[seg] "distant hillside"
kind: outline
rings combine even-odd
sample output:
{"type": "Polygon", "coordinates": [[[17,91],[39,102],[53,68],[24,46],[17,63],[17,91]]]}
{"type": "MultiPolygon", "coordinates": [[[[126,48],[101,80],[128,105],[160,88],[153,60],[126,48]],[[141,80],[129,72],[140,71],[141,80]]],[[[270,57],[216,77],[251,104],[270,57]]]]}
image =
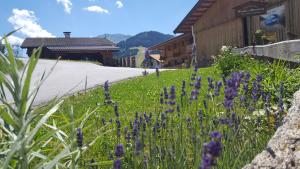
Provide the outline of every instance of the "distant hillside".
{"type": "Polygon", "coordinates": [[[126,40],[131,37],[132,37],[131,35],[117,34],[103,34],[105,35],[100,35],[96,37],[104,38],[106,37],[107,39],[117,44],[118,43],[122,41],[126,40]]]}
{"type": "Polygon", "coordinates": [[[174,36],[154,31],[151,31],[147,32],[143,32],[136,35],[130,38],[125,41],[121,41],[116,45],[122,49],[127,49],[133,47],[140,47],[138,46],[146,47],[150,47],[154,45],[165,41],[169,39],[174,37],[174,36]]]}

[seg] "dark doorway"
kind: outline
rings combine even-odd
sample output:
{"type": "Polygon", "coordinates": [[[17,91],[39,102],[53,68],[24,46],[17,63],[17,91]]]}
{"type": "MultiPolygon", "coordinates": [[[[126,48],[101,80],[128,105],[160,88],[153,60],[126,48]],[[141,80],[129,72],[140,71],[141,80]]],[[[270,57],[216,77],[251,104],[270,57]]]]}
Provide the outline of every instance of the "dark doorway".
{"type": "Polygon", "coordinates": [[[248,26],[247,17],[243,17],[242,19],[243,23],[243,32],[244,42],[244,46],[249,46],[249,33],[248,26]]]}

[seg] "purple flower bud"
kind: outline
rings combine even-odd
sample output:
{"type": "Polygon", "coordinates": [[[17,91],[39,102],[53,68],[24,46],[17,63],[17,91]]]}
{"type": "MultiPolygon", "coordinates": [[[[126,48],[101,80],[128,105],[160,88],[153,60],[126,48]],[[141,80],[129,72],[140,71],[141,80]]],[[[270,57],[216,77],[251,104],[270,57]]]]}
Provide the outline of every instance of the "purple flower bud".
{"type": "Polygon", "coordinates": [[[119,158],[123,156],[124,154],[124,149],[122,144],[118,144],[115,149],[115,156],[119,158]]]}
{"type": "Polygon", "coordinates": [[[80,146],[80,149],[83,145],[83,134],[81,129],[79,127],[77,130],[77,144],[79,148],[80,146]]]}
{"type": "Polygon", "coordinates": [[[119,158],[114,161],[114,165],[113,168],[116,169],[121,169],[121,160],[119,158]]]}

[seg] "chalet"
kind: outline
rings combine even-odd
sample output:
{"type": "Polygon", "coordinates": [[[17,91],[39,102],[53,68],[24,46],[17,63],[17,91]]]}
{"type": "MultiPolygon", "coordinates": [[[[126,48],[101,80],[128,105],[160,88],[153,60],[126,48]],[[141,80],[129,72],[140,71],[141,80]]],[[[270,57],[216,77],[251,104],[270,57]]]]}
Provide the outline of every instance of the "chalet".
{"type": "Polygon", "coordinates": [[[183,34],[175,37],[166,41],[156,45],[149,48],[149,50],[155,51],[155,50],[159,51],[160,55],[160,61],[162,62],[162,66],[165,67],[175,67],[182,66],[182,64],[184,64],[189,65],[191,61],[192,51],[192,47],[193,39],[191,33],[186,33],[188,34],[183,34]]]}
{"type": "Polygon", "coordinates": [[[199,0],[174,31],[176,33],[189,34],[193,32],[195,36],[197,55],[197,61],[200,66],[204,66],[209,64],[212,56],[217,55],[221,47],[224,46],[243,47],[256,44],[257,42],[256,32],[263,31],[263,35],[266,39],[266,43],[270,43],[300,38],[300,0],[199,0]]]}
{"type": "Polygon", "coordinates": [[[74,38],[70,36],[72,34],[69,32],[64,32],[65,37],[55,38],[26,38],[22,44],[20,48],[27,48],[27,55],[31,57],[33,50],[39,47],[42,47],[42,51],[41,58],[54,59],[61,57],[61,59],[76,60],[88,60],[101,62],[104,65],[109,66],[113,66],[113,52],[120,50],[114,43],[104,38],[74,38]]]}

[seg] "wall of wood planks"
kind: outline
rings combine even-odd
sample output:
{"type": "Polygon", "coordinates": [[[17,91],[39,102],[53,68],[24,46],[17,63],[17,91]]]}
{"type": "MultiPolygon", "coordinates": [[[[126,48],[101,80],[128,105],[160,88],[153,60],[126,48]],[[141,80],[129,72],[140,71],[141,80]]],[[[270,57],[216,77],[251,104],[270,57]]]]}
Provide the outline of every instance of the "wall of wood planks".
{"type": "MultiPolygon", "coordinates": [[[[237,18],[233,9],[235,7],[250,0],[217,0],[201,17],[194,25],[194,31],[196,35],[197,49],[197,55],[199,64],[204,66],[209,64],[212,55],[217,55],[222,46],[228,46],[241,47],[244,45],[243,28],[242,18],[237,18]]],[[[282,5],[286,5],[286,28],[283,29],[276,32],[277,37],[277,41],[281,41],[289,39],[295,39],[300,38],[300,0],[256,0],[258,1],[267,2],[271,3],[270,8],[282,5]]],[[[248,22],[251,22],[249,29],[250,33],[249,34],[253,35],[256,30],[260,28],[259,16],[252,17],[247,17],[248,22]]],[[[249,37],[250,45],[253,38],[249,37]]]]}

